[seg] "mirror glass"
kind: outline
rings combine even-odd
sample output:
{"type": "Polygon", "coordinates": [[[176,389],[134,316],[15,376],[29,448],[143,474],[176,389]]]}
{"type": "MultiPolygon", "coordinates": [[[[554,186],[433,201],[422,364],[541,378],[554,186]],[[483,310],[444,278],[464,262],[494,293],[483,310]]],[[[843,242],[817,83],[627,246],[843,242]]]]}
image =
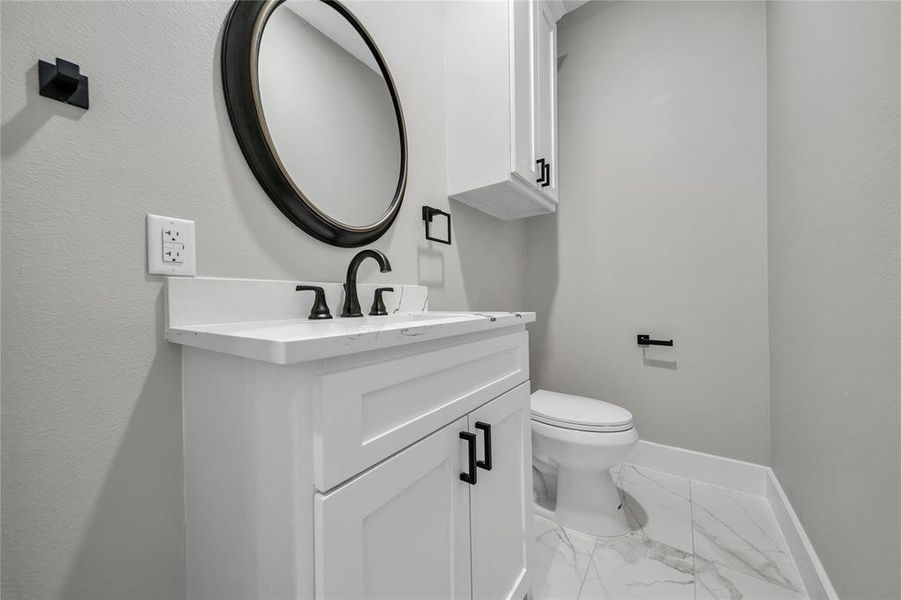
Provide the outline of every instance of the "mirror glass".
{"type": "Polygon", "coordinates": [[[335,8],[319,0],[287,0],[275,8],[267,21],[260,40],[257,68],[262,117],[274,152],[296,191],[316,210],[329,220],[351,227],[368,227],[385,217],[397,190],[402,157],[398,119],[389,89],[378,62],[362,36],[335,8]]]}

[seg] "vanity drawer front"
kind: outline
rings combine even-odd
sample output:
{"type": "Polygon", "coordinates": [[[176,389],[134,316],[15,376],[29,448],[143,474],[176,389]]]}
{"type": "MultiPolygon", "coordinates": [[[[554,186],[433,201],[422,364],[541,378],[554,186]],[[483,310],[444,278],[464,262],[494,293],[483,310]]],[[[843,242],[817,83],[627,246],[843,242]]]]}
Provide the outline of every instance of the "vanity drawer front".
{"type": "Polygon", "coordinates": [[[478,340],[320,375],[314,398],[314,454],[316,489],[326,491],[485,403],[528,379],[528,338],[525,330],[478,340]]]}

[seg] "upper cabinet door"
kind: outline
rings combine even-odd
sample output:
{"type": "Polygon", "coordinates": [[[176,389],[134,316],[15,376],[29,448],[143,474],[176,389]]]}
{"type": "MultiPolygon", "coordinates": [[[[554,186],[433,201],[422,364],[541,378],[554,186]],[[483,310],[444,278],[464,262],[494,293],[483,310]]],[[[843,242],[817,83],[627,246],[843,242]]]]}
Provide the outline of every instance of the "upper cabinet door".
{"type": "Polygon", "coordinates": [[[557,209],[555,111],[556,59],[555,18],[563,14],[565,7],[559,0],[508,0],[504,2],[445,2],[445,77],[447,136],[448,196],[501,219],[510,220],[551,213],[557,209]],[[550,185],[541,187],[549,179],[550,185]]]}
{"type": "Polygon", "coordinates": [[[536,7],[535,34],[535,114],[536,161],[541,161],[543,172],[538,173],[539,190],[556,203],[558,198],[557,177],[557,116],[556,112],[557,68],[557,46],[555,17],[548,2],[541,0],[531,3],[536,7]]]}
{"type": "Polygon", "coordinates": [[[511,98],[512,172],[522,178],[524,183],[534,185],[539,175],[536,163],[537,141],[535,125],[537,117],[535,100],[536,52],[535,25],[537,17],[537,1],[512,1],[509,4],[510,21],[509,26],[511,47],[510,52],[511,62],[511,98]]]}
{"type": "Polygon", "coordinates": [[[531,439],[529,382],[526,382],[470,414],[469,419],[470,431],[477,434],[477,457],[484,462],[487,458],[486,451],[490,452],[491,470],[478,468],[478,484],[471,487],[472,591],[474,598],[490,600],[523,598],[530,585],[527,567],[528,542],[532,539],[531,439]]]}
{"type": "Polygon", "coordinates": [[[315,585],[317,598],[428,599],[465,599],[471,597],[470,560],[470,485],[460,479],[461,468],[465,471],[467,445],[458,435],[467,428],[467,418],[463,417],[328,494],[317,494],[315,504],[315,585]]]}

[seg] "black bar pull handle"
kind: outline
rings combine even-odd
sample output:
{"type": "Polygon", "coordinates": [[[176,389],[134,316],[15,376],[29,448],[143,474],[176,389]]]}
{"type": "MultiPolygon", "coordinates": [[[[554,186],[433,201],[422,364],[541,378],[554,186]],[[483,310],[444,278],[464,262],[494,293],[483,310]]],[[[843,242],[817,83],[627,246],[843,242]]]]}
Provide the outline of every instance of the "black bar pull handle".
{"type": "Polygon", "coordinates": [[[475,423],[475,428],[483,431],[484,437],[484,460],[477,461],[477,466],[487,471],[492,471],[492,452],[491,429],[491,425],[480,421],[475,423]]]}
{"type": "Polygon", "coordinates": [[[548,162],[543,165],[543,176],[544,181],[540,183],[542,188],[547,187],[551,185],[551,164],[548,162]]]}
{"type": "Polygon", "coordinates": [[[472,485],[476,485],[477,481],[477,475],[476,470],[477,466],[476,453],[476,435],[472,433],[463,431],[458,434],[460,438],[468,443],[468,473],[461,473],[459,478],[463,481],[472,485]]]}
{"type": "Polygon", "coordinates": [[[535,183],[544,186],[545,182],[546,172],[546,160],[542,158],[536,160],[536,165],[539,171],[539,176],[535,183]]]}
{"type": "Polygon", "coordinates": [[[641,346],[648,346],[652,345],[657,346],[670,346],[670,347],[674,345],[674,340],[657,340],[651,339],[649,335],[645,334],[637,334],[637,344],[641,346]]]}

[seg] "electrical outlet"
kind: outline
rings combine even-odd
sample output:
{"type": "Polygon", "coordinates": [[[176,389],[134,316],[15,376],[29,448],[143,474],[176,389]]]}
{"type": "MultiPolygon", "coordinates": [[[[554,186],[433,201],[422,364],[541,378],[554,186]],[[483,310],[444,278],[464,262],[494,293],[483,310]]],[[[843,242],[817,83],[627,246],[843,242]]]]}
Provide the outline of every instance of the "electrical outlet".
{"type": "Polygon", "coordinates": [[[181,243],[181,227],[176,223],[163,228],[162,231],[162,238],[163,244],[172,243],[181,243]]]}
{"type": "Polygon", "coordinates": [[[196,275],[196,254],[194,221],[147,214],[147,236],[148,270],[150,274],[190,276],[196,275]]]}
{"type": "Polygon", "coordinates": [[[163,246],[162,261],[166,263],[184,264],[184,245],[179,243],[178,244],[172,243],[164,243],[163,246]]]}

